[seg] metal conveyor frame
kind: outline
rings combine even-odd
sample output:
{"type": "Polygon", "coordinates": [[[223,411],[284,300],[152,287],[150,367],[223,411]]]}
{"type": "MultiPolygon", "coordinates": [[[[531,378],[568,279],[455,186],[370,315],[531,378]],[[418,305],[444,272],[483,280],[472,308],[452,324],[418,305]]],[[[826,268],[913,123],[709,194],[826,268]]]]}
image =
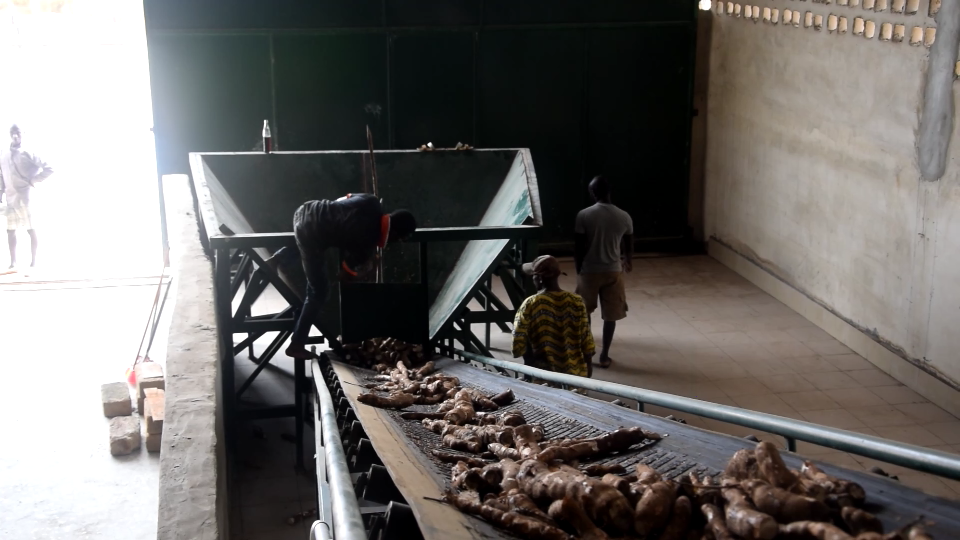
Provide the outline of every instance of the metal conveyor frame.
{"type": "Polygon", "coordinates": [[[893,464],[960,481],[960,456],[940,451],[863,434],[755,411],[614,383],[543,370],[513,362],[495,359],[444,346],[440,348],[466,361],[472,361],[492,367],[502,373],[507,370],[563,385],[582,388],[637,401],[639,411],[647,403],[734,424],[765,431],[785,437],[789,450],[795,453],[797,440],[856,454],[893,464]]]}

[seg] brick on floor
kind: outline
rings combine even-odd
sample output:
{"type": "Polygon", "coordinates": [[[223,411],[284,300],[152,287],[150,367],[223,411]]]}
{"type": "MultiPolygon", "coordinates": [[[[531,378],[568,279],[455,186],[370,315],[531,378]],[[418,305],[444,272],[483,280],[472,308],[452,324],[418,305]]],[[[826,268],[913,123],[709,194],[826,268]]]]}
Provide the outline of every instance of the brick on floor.
{"type": "Polygon", "coordinates": [[[101,396],[103,412],[106,417],[125,416],[132,414],[132,403],[128,386],[126,382],[114,382],[101,385],[101,396]]]}
{"type": "Polygon", "coordinates": [[[141,442],[140,422],[138,416],[119,416],[110,419],[109,424],[110,453],[115,456],[126,455],[132,453],[140,448],[141,442]]]}
{"type": "Polygon", "coordinates": [[[143,362],[137,364],[135,368],[136,383],[136,393],[138,397],[138,412],[143,415],[144,409],[145,389],[152,388],[165,389],[162,366],[155,362],[143,362]]]}
{"type": "Polygon", "coordinates": [[[162,432],[165,410],[165,394],[164,390],[156,388],[145,388],[144,413],[144,417],[146,425],[146,430],[148,434],[153,434],[160,435],[162,432]]]}

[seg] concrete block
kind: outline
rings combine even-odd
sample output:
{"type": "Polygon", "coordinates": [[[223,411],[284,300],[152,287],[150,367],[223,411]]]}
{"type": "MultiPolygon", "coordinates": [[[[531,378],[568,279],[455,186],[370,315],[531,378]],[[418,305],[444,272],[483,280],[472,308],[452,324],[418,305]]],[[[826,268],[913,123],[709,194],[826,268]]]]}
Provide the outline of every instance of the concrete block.
{"type": "Polygon", "coordinates": [[[132,404],[129,390],[127,384],[123,382],[106,383],[101,386],[101,398],[105,417],[128,416],[132,414],[132,404]]]}
{"type": "Polygon", "coordinates": [[[148,433],[145,438],[145,444],[147,451],[152,453],[156,453],[160,452],[162,439],[162,435],[159,433],[148,433]]]}
{"type": "Polygon", "coordinates": [[[135,416],[121,416],[110,419],[110,453],[115,456],[129,454],[139,449],[141,444],[141,435],[139,418],[135,416]]]}
{"type": "Polygon", "coordinates": [[[136,392],[138,397],[138,412],[142,415],[144,412],[145,389],[152,388],[165,389],[162,367],[158,363],[152,362],[146,362],[137,364],[135,371],[137,386],[136,392]]]}
{"type": "Polygon", "coordinates": [[[154,434],[158,435],[162,433],[165,404],[165,391],[161,389],[149,388],[144,390],[145,394],[144,417],[146,424],[146,430],[148,434],[154,434]]]}

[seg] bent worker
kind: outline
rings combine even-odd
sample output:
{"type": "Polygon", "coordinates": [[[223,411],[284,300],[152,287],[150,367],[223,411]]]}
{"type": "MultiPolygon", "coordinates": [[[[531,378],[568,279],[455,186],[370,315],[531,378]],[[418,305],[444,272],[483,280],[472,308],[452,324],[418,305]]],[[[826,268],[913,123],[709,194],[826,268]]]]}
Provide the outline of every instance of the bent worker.
{"type": "Polygon", "coordinates": [[[294,329],[286,355],[299,359],[308,359],[314,357],[305,346],[311,327],[327,298],[329,288],[325,260],[327,248],[338,248],[343,258],[340,268],[341,277],[349,280],[369,271],[374,261],[377,248],[382,248],[389,242],[403,241],[416,230],[415,217],[407,210],[397,210],[389,214],[384,214],[379,199],[372,194],[351,194],[336,200],[316,200],[306,202],[297,209],[294,215],[294,232],[307,281],[304,302],[294,329]]]}
{"type": "Polygon", "coordinates": [[[591,360],[596,350],[584,301],[579,295],[561,289],[559,282],[561,271],[559,263],[554,257],[548,255],[539,257],[532,262],[523,265],[523,271],[532,277],[538,292],[525,300],[517,311],[514,323],[512,350],[514,358],[523,356],[524,364],[541,369],[589,378],[592,374],[591,360]]]}

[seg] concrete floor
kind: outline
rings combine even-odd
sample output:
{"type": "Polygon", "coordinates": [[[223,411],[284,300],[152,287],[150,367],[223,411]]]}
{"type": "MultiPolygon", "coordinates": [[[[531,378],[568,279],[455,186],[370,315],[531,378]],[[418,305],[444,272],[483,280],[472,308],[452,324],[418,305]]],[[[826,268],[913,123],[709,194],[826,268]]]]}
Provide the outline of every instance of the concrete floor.
{"type": "MultiPolygon", "coordinates": [[[[108,422],[102,415],[99,392],[101,383],[123,380],[126,367],[133,361],[156,290],[155,282],[149,285],[93,288],[53,288],[42,284],[0,285],[0,356],[4,373],[0,376],[0,433],[4,434],[0,460],[0,537],[21,540],[75,538],[114,540],[144,540],[156,537],[158,497],[159,458],[142,448],[139,454],[114,459],[109,453],[108,422]]],[[[152,357],[162,360],[162,350],[152,357]]],[[[159,342],[165,343],[165,335],[158,335],[159,342]]]]}
{"type": "MultiPolygon", "coordinates": [[[[810,322],[712,258],[701,256],[635,260],[633,272],[627,276],[628,318],[619,324],[610,355],[616,362],[607,370],[594,368],[594,378],[661,391],[850,430],[960,454],[960,420],[891,378],[810,322]]],[[[903,483],[942,497],[960,498],[960,483],[799,441],[798,452],[857,470],[878,466],[899,477],[903,483]]],[[[781,437],[681,412],[648,405],[646,412],[663,416],[673,414],[698,427],[740,436],[750,434],[785,445],[781,437]]],[[[510,348],[510,336],[493,328],[491,344],[504,352],[510,348]]],[[[572,263],[564,263],[567,274],[560,283],[567,291],[576,288],[572,263]]],[[[599,340],[602,321],[594,320],[594,336],[599,340]]],[[[496,352],[503,359],[510,353],[496,352]]]]}
{"type": "MultiPolygon", "coordinates": [[[[718,262],[706,256],[637,259],[627,279],[629,317],[619,324],[611,355],[616,362],[609,370],[594,368],[595,378],[726,404],[960,453],[960,421],[872,366],[817,327],[718,262]]],[[[306,538],[304,525],[286,526],[285,519],[294,513],[313,508],[313,475],[298,475],[293,469],[294,447],[280,436],[294,431],[292,422],[275,420],[246,424],[241,431],[240,465],[232,499],[232,539],[239,540],[306,538]]],[[[960,483],[826,448],[799,442],[800,453],[860,471],[878,465],[905,484],[938,496],[960,499],[960,483]]],[[[248,392],[246,400],[280,404],[292,399],[292,362],[278,356],[279,369],[267,370],[248,392]]],[[[782,437],[680,412],[648,405],[646,412],[663,416],[673,414],[698,427],[739,436],[752,434],[785,447],[782,437]]],[[[497,357],[509,359],[510,336],[492,327],[491,344],[497,357]]],[[[560,283],[567,291],[576,288],[572,262],[563,262],[566,273],[560,283]]],[[[237,359],[238,384],[253,370],[253,364],[243,355],[237,359]]],[[[258,313],[277,305],[278,299],[268,296],[258,313]]],[[[594,320],[594,334],[599,340],[601,321],[594,320]]],[[[484,325],[475,325],[473,331],[483,339],[484,325]]]]}

